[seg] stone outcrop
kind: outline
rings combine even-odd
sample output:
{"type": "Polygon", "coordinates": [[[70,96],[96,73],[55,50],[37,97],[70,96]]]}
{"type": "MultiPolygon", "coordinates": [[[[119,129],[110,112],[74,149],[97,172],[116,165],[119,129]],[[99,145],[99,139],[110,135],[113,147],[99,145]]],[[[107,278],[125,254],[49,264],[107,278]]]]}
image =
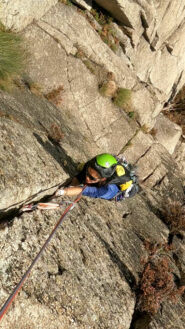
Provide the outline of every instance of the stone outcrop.
{"type": "MultiPolygon", "coordinates": [[[[95,121],[97,109],[101,106],[107,108],[106,121],[102,119],[103,127],[99,127],[99,135],[111,123],[117,120],[120,115],[123,116],[118,109],[114,111],[113,116],[111,108],[115,108],[111,102],[97,94],[98,85],[102,83],[109,72],[113,72],[116,80],[117,86],[133,90],[133,109],[137,114],[140,125],[146,124],[150,128],[154,125],[155,121],[154,114],[159,112],[161,106],[156,97],[139,82],[134,72],[128,66],[126,57],[119,57],[105,44],[104,44],[94,28],[89,23],[86,18],[81,15],[71,6],[66,6],[61,3],[54,7],[39,21],[35,24],[30,25],[24,32],[25,39],[29,41],[28,46],[32,56],[28,72],[32,79],[40,85],[45,93],[49,92],[53,88],[58,88],[59,85],[63,85],[64,89],[62,108],[66,107],[71,109],[80,106],[82,114],[87,124],[91,129],[92,136],[96,135],[94,128],[98,128],[97,124],[91,128],[93,122],[88,122],[89,115],[85,113],[93,109],[95,121]],[[38,68],[39,66],[43,73],[41,78],[38,68]],[[60,71],[60,67],[66,68],[60,71]],[[71,71],[75,65],[76,69],[71,71]],[[91,85],[91,89],[86,87],[91,85]],[[78,29],[78,33],[74,32],[78,29]],[[55,60],[51,60],[54,56],[55,60]],[[81,78],[82,73],[84,78],[81,78]],[[69,87],[69,80],[71,82],[69,87]]],[[[78,115],[76,111],[73,111],[73,116],[78,115]]],[[[130,133],[127,133],[128,139],[130,138],[130,133]]],[[[112,126],[116,129],[116,123],[112,126]]],[[[82,125],[81,123],[81,129],[85,129],[82,125]]]]}
{"type": "MultiPolygon", "coordinates": [[[[83,198],[70,214],[51,242],[47,250],[33,270],[28,280],[0,324],[0,329],[53,329],[62,329],[98,329],[102,328],[131,329],[146,329],[183,328],[185,319],[183,312],[184,305],[181,299],[175,306],[167,300],[162,308],[162,312],[143,325],[145,319],[142,314],[138,316],[136,305],[137,290],[143,268],[143,260],[148,254],[144,246],[146,241],[156,244],[173,242],[175,248],[170,255],[173,266],[173,272],[177,282],[184,284],[185,267],[184,256],[184,233],[172,234],[163,220],[162,210],[168,199],[184,202],[184,143],[180,139],[180,128],[159,114],[164,104],[183,81],[184,72],[180,77],[182,52],[177,50],[181,42],[184,12],[180,4],[175,8],[167,1],[161,4],[151,1],[137,1],[109,1],[108,4],[120,5],[119,13],[123,18],[114,16],[123,23],[121,29],[115,22],[113,25],[122,44],[122,49],[115,53],[102,40],[97,32],[98,24],[94,27],[78,8],[60,3],[53,7],[41,18],[24,29],[23,35],[31,55],[25,74],[19,79],[11,93],[0,92],[0,208],[1,224],[0,295],[0,306],[5,301],[45,241],[60,216],[61,211],[38,211],[23,214],[17,213],[23,203],[50,197],[60,184],[64,184],[69,177],[75,175],[77,164],[105,151],[117,154],[124,154],[128,161],[136,165],[141,189],[140,193],[133,198],[117,204],[103,200],[83,198]],[[113,81],[115,88],[120,87],[132,90],[132,107],[130,113],[116,106],[110,97],[103,97],[98,90],[104,81],[113,81]],[[172,60],[180,64],[175,76],[170,75],[166,90],[165,85],[167,77],[163,68],[163,58],[173,69],[172,60]],[[172,9],[176,11],[180,23],[178,31],[174,19],[169,27],[164,24],[172,9]],[[167,128],[166,121],[171,132],[166,143],[162,134],[167,128]],[[172,51],[166,43],[169,38],[173,38],[174,47],[172,51]],[[147,55],[145,59],[140,55],[145,49],[147,55]],[[155,125],[152,136],[147,133],[155,125]],[[172,153],[177,143],[177,153],[172,153]],[[144,66],[152,68],[145,71],[144,66]],[[164,81],[159,77],[164,74],[164,81]],[[158,33],[159,39],[155,38],[158,33]]],[[[34,16],[30,15],[30,24],[34,16]]],[[[105,0],[102,5],[108,6],[105,0]]]]}
{"type": "Polygon", "coordinates": [[[183,177],[185,173],[185,142],[181,141],[177,144],[175,155],[174,153],[173,157],[174,157],[177,164],[182,174],[183,177]]]}
{"type": "MultiPolygon", "coordinates": [[[[102,70],[107,71],[114,71],[117,81],[118,87],[132,88],[133,93],[133,110],[138,116],[137,120],[142,125],[146,125],[150,130],[154,125],[157,117],[162,110],[164,103],[171,99],[176,92],[181,88],[185,81],[184,66],[184,48],[185,42],[184,23],[185,12],[183,4],[179,4],[173,3],[169,0],[162,4],[152,0],[149,1],[141,0],[131,2],[127,0],[97,0],[96,3],[110,12],[112,16],[116,18],[120,26],[112,22],[112,27],[113,33],[119,42],[119,46],[116,55],[110,49],[107,45],[103,45],[97,33],[101,31],[102,27],[97,23],[89,12],[84,13],[83,16],[79,14],[79,9],[75,10],[75,6],[67,6],[61,3],[54,7],[42,19],[37,22],[37,28],[31,25],[26,34],[31,40],[31,33],[33,33],[34,44],[37,31],[41,35],[39,29],[43,29],[43,38],[46,38],[46,33],[56,41],[58,42],[58,46],[64,49],[68,55],[78,55],[82,53],[86,56],[83,61],[91,72],[95,72],[100,75],[98,82],[102,82],[103,78],[102,70]],[[88,24],[87,19],[92,23],[88,24]],[[74,32],[78,29],[78,33],[74,32]]],[[[27,10],[16,1],[13,6],[10,1],[6,2],[2,1],[2,13],[0,17],[7,28],[11,28],[15,25],[17,30],[21,30],[34,19],[39,19],[53,5],[58,1],[44,1],[38,11],[37,2],[29,2],[29,6],[25,3],[27,10]],[[19,20],[19,11],[22,17],[19,20]],[[12,14],[16,10],[17,15],[12,14]]],[[[79,7],[90,10],[94,2],[81,0],[72,3],[77,3],[79,7]]],[[[30,47],[37,57],[37,65],[42,59],[37,56],[40,48],[47,56],[47,50],[38,45],[38,51],[34,50],[31,43],[30,47]]],[[[49,87],[49,76],[44,78],[43,84],[47,82],[47,90],[49,87]]],[[[37,80],[36,72],[31,74],[37,80]]],[[[55,45],[55,52],[58,50],[55,45]]]]}
{"type": "Polygon", "coordinates": [[[41,5],[40,1],[34,0],[24,0],[23,2],[20,0],[10,1],[12,0],[0,0],[0,20],[7,29],[10,29],[14,31],[20,31],[33,21],[34,19],[38,19],[44,15],[50,8],[58,2],[58,0],[42,0],[42,4],[41,5]]]}
{"type": "Polygon", "coordinates": [[[157,119],[154,127],[155,137],[159,142],[161,144],[167,149],[170,154],[173,154],[175,148],[179,140],[182,133],[182,130],[180,126],[172,122],[167,118],[164,115],[160,114],[157,119]]]}
{"type": "Polygon", "coordinates": [[[65,171],[65,166],[69,166],[68,160],[61,151],[57,147],[53,145],[51,139],[48,139],[51,133],[52,126],[55,125],[61,129],[61,125],[62,119],[55,107],[46,101],[40,99],[29,92],[18,90],[17,95],[17,100],[12,96],[1,93],[0,99],[1,113],[1,163],[1,210],[9,207],[35,194],[39,193],[55,186],[61,181],[65,180],[69,177],[67,168],[65,171]],[[21,104],[18,100],[20,94],[20,99],[24,100],[21,104]],[[64,171],[62,170],[61,165],[63,165],[64,171]],[[64,159],[67,161],[65,165],[64,159]]]}
{"type": "Polygon", "coordinates": [[[84,9],[91,10],[92,8],[92,0],[73,0],[73,3],[78,5],[82,8],[84,9]]]}
{"type": "MultiPolygon", "coordinates": [[[[136,78],[121,58],[117,57],[102,41],[88,22],[83,16],[79,15],[75,8],[59,4],[54,7],[38,22],[29,26],[23,34],[29,45],[29,50],[32,55],[29,62],[27,72],[29,79],[25,76],[22,88],[18,88],[14,93],[16,98],[2,95],[2,121],[9,119],[17,123],[18,130],[21,123],[26,128],[28,139],[25,149],[31,145],[37,147],[31,151],[43,156],[42,162],[49,166],[48,152],[55,158],[56,163],[51,170],[56,178],[45,179],[46,172],[41,167],[38,179],[33,177],[33,189],[25,188],[25,183],[22,177],[23,164],[19,169],[19,173],[16,179],[16,188],[11,195],[11,199],[6,197],[11,189],[11,182],[6,184],[2,174],[2,188],[7,190],[2,199],[1,209],[6,208],[37,193],[43,189],[49,189],[56,184],[66,179],[59,174],[58,163],[63,156],[73,159],[73,163],[84,161],[98,153],[106,151],[118,154],[130,144],[126,152],[129,161],[136,163],[143,155],[151,157],[152,162],[152,152],[156,152],[156,162],[146,167],[141,166],[141,179],[148,185],[147,178],[157,169],[156,177],[150,179],[150,188],[166,174],[166,169],[161,164],[161,155],[166,153],[160,144],[153,147],[154,139],[143,132],[141,127],[122,110],[116,107],[108,98],[102,97],[98,90],[98,82],[106,78],[108,73],[113,71],[116,83],[129,88],[134,88],[134,83],[137,83],[137,90],[133,91],[133,104],[140,104],[140,120],[143,125],[147,117],[149,123],[151,116],[147,112],[143,121],[145,107],[151,110],[155,103],[148,90],[139,85],[136,78]],[[45,96],[62,86],[61,99],[56,108],[37,95],[31,95],[30,91],[26,91],[24,84],[29,84],[32,91],[32,84],[37,84],[45,96]],[[53,125],[57,125],[63,134],[60,145],[63,149],[53,152],[54,146],[48,137],[53,125]],[[95,65],[93,74],[83,58],[76,57],[79,51],[83,52],[83,56],[95,65]],[[45,155],[39,152],[39,143],[45,146],[45,155]],[[21,196],[17,199],[17,187],[21,196]],[[142,93],[145,96],[141,104],[142,93]],[[25,107],[28,112],[25,116],[25,107]],[[11,107],[6,105],[10,103],[11,107]],[[79,32],[75,33],[75,29],[79,32]],[[12,106],[14,110],[10,110],[12,106]]],[[[30,161],[29,156],[27,165],[32,173],[39,162],[30,161]]],[[[4,164],[7,160],[8,152],[12,155],[12,150],[8,149],[5,154],[4,164]]],[[[6,176],[13,175],[13,169],[9,172],[8,166],[6,176]]],[[[25,178],[29,184],[31,178],[25,178]]],[[[143,157],[143,165],[147,161],[143,157]]],[[[15,159],[15,163],[21,160],[15,159]]],[[[5,140],[1,146],[4,147],[5,140]]],[[[13,123],[8,121],[8,125],[13,123]]],[[[14,148],[17,149],[16,142],[14,148]]]]}
{"type": "MultiPolygon", "coordinates": [[[[16,299],[15,306],[11,308],[0,324],[1,329],[9,329],[13,327],[19,329],[38,328],[38,322],[41,328],[61,328],[61,322],[67,329],[78,328],[129,328],[133,317],[136,298],[133,292],[138,283],[142,267],[141,255],[145,257],[147,253],[144,247],[143,241],[148,240],[154,243],[167,243],[169,236],[169,230],[157,215],[165,192],[165,198],[171,197],[183,199],[183,193],[180,181],[176,176],[173,160],[162,145],[154,142],[153,138],[139,130],[132,139],[132,144],[124,152],[130,162],[137,163],[140,180],[143,187],[143,192],[132,199],[116,204],[101,200],[91,200],[85,197],[68,217],[52,241],[47,251],[34,269],[28,281],[16,299]],[[156,215],[152,210],[156,208],[156,215]]],[[[72,149],[77,154],[85,158],[89,154],[80,153],[86,144],[74,144],[74,135],[78,133],[78,142],[83,140],[78,130],[69,133],[69,123],[64,114],[46,100],[35,95],[23,87],[15,89],[12,96],[1,92],[1,116],[0,121],[3,128],[1,138],[2,143],[1,170],[5,170],[1,178],[1,203],[3,207],[21,207],[17,204],[29,197],[40,199],[44,195],[52,194],[55,189],[54,184],[61,183],[74,172],[75,165],[69,155],[72,149]],[[65,136],[57,145],[49,134],[50,127],[54,123],[60,125],[65,136]]],[[[14,219],[12,225],[7,225],[1,232],[1,252],[0,271],[1,275],[0,294],[0,305],[4,302],[29,265],[55,224],[60,215],[60,211],[41,212],[39,210],[30,214],[24,214],[14,219]]],[[[179,314],[178,322],[181,327],[184,320],[181,311],[183,306],[180,302],[175,308],[173,304],[165,303],[163,318],[158,323],[158,317],[154,318],[150,325],[159,328],[167,324],[173,324],[175,317],[179,314]]],[[[179,250],[183,250],[182,240],[177,240],[179,250]]],[[[5,210],[1,209],[2,213],[6,216],[5,210]]],[[[139,318],[136,323],[140,323],[139,318]]]]}
{"type": "Polygon", "coordinates": [[[171,97],[171,91],[176,92],[180,89],[185,82],[184,71],[184,41],[185,35],[184,31],[185,21],[185,10],[183,2],[174,1],[168,0],[162,3],[158,1],[133,0],[132,2],[127,0],[95,0],[98,4],[108,10],[121,24],[127,37],[127,41],[122,43],[124,51],[137,75],[140,80],[152,86],[161,102],[165,102],[171,97]]]}

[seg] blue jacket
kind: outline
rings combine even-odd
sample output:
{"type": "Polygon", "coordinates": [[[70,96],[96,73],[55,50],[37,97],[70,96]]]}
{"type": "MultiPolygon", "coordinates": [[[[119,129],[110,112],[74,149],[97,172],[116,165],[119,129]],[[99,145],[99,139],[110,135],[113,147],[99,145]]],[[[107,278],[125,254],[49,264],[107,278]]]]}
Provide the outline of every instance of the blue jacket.
{"type": "Polygon", "coordinates": [[[100,187],[87,186],[82,193],[82,195],[94,198],[100,198],[104,199],[109,200],[115,197],[118,192],[121,192],[116,184],[108,184],[108,185],[100,187]]]}

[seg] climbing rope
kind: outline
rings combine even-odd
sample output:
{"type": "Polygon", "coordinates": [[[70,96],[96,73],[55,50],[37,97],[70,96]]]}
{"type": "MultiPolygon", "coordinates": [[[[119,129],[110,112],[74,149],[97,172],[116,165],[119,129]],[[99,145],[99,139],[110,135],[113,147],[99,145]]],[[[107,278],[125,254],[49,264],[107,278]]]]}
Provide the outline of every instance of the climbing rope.
{"type": "Polygon", "coordinates": [[[86,186],[84,186],[81,192],[74,201],[70,203],[61,216],[53,229],[51,233],[43,245],[39,252],[34,259],[28,269],[22,277],[12,293],[6,301],[0,311],[0,322],[6,313],[11,305],[13,301],[22,287],[27,278],[31,271],[33,267],[38,260],[49,243],[53,236],[64,219],[70,210],[71,211],[74,207],[80,200],[82,196],[82,193],[86,186]]]}

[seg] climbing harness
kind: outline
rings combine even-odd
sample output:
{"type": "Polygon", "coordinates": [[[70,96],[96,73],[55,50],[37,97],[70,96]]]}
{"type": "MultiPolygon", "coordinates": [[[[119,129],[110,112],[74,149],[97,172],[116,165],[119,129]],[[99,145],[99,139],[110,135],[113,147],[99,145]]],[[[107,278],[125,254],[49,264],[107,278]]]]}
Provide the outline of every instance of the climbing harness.
{"type": "MultiPolygon", "coordinates": [[[[69,204],[61,216],[53,229],[51,233],[43,245],[39,252],[34,259],[28,269],[23,276],[17,285],[12,293],[6,301],[0,311],[0,321],[2,320],[3,316],[4,316],[11,305],[16,296],[22,287],[27,278],[31,271],[33,267],[38,260],[49,243],[53,236],[64,219],[70,210],[72,210],[74,207],[80,200],[82,196],[82,193],[86,186],[85,184],[80,194],[78,195],[74,201],[75,202],[70,202],[69,204]]],[[[60,207],[60,203],[59,203],[57,208],[60,207]]],[[[45,205],[42,203],[40,203],[40,205],[45,205]]],[[[28,210],[32,210],[34,209],[30,209],[28,210]]],[[[46,209],[46,208],[47,207],[43,208],[46,209]]]]}

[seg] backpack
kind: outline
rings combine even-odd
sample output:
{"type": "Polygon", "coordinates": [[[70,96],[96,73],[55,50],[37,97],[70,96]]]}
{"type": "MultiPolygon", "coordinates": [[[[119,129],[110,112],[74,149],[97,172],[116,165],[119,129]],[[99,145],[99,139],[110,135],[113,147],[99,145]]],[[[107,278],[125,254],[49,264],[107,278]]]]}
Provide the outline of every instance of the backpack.
{"type": "Polygon", "coordinates": [[[120,201],[126,199],[124,198],[132,197],[137,193],[139,192],[138,175],[137,177],[136,170],[137,168],[127,162],[124,156],[115,156],[118,162],[115,172],[113,176],[109,181],[109,184],[116,184],[119,188],[120,190],[114,198],[116,201],[120,201]]]}

